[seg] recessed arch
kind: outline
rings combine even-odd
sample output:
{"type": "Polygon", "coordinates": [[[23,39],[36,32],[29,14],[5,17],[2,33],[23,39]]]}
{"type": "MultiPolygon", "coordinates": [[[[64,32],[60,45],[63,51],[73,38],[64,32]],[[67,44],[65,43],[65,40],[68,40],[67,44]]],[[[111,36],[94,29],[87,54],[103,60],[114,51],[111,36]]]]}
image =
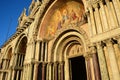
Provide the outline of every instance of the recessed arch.
{"type": "MultiPolygon", "coordinates": [[[[64,67],[63,72],[65,75],[66,76],[62,76],[66,79],[70,80],[74,80],[75,79],[71,79],[70,74],[71,73],[70,69],[78,71],[74,68],[74,69],[71,66],[71,65],[73,66],[76,59],[78,60],[77,63],[75,63],[76,66],[78,62],[80,64],[77,66],[85,65],[81,67],[85,68],[84,69],[84,75],[86,79],[86,72],[85,59],[84,55],[85,55],[87,50],[87,46],[88,42],[86,41],[90,38],[87,38],[86,33],[85,35],[84,31],[80,31],[78,28],[78,30],[75,28],[68,28],[70,29],[65,29],[65,30],[57,34],[56,35],[53,41],[51,52],[51,55],[50,62],[59,62],[57,63],[61,62],[64,63],[64,67]],[[83,62],[82,64],[80,63],[79,62],[79,61],[83,62]],[[72,61],[72,64],[69,63],[72,61]]],[[[80,76],[82,77],[76,76],[82,79],[84,77],[80,76]]],[[[79,69],[82,70],[82,69],[83,68],[79,69]]],[[[72,76],[74,76],[73,74],[72,76]]]]}
{"type": "Polygon", "coordinates": [[[10,59],[11,59],[12,55],[12,48],[10,48],[8,52],[7,58],[10,59]]]}
{"type": "Polygon", "coordinates": [[[3,69],[3,71],[3,73],[1,70],[1,72],[4,76],[0,79],[5,80],[6,78],[7,76],[8,78],[8,73],[9,72],[5,71],[4,70],[9,70],[10,66],[11,59],[13,54],[12,53],[12,49],[11,45],[7,47],[5,54],[2,59],[1,63],[0,64],[0,69],[3,69]]]}
{"type": "Polygon", "coordinates": [[[16,45],[15,52],[14,56],[15,55],[14,59],[16,60],[14,62],[16,63],[12,65],[15,65],[17,67],[21,67],[19,69],[15,70],[14,76],[12,76],[14,80],[17,80],[15,79],[19,78],[19,80],[23,79],[22,78],[23,73],[22,75],[23,71],[23,66],[25,58],[27,45],[28,40],[26,35],[24,34],[22,34],[19,38],[17,44],[16,45]],[[20,73],[18,75],[15,73],[20,73]],[[17,76],[18,76],[18,77],[17,78],[17,76]]]}
{"type": "Polygon", "coordinates": [[[85,40],[87,39],[88,41],[88,38],[85,38],[88,36],[84,35],[86,34],[79,31],[80,30],[73,29],[70,29],[66,30],[62,32],[60,32],[62,33],[57,36],[56,37],[54,40],[54,41],[51,51],[52,56],[51,57],[51,61],[55,61],[53,60],[54,58],[56,62],[56,60],[60,58],[57,58],[61,56],[57,56],[60,54],[65,52],[61,52],[66,50],[65,49],[68,45],[72,43],[72,46],[74,44],[78,44],[83,46],[84,48],[84,52],[88,51],[87,50],[87,45],[89,42],[85,40]],[[60,52],[62,53],[57,53],[60,52]],[[59,51],[60,50],[62,51],[59,51]]]}
{"type": "Polygon", "coordinates": [[[26,35],[24,34],[23,34],[18,38],[18,42],[16,44],[15,49],[15,53],[22,52],[20,53],[25,53],[25,52],[27,45],[28,40],[26,35]],[[23,52],[22,47],[23,45],[24,50],[23,52]]]}
{"type": "Polygon", "coordinates": [[[13,54],[13,47],[10,45],[9,45],[6,50],[5,55],[3,57],[8,59],[12,59],[11,58],[13,54]]]}

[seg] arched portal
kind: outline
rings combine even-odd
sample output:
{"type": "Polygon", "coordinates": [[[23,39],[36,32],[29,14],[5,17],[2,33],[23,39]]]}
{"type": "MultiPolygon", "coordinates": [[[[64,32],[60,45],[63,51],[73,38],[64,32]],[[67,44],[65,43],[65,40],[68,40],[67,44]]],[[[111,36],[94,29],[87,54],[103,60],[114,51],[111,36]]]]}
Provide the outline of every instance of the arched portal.
{"type": "Polygon", "coordinates": [[[12,55],[12,47],[10,45],[7,50],[3,59],[2,60],[2,64],[1,62],[0,69],[4,70],[3,71],[3,73],[1,70],[0,74],[1,80],[7,80],[8,78],[8,71],[10,68],[10,63],[12,55]],[[2,74],[2,75],[1,76],[1,74],[2,74]]]}
{"type": "Polygon", "coordinates": [[[56,77],[55,76],[55,80],[59,79],[64,80],[87,80],[87,76],[86,67],[85,59],[84,55],[86,51],[86,42],[84,34],[82,34],[78,31],[73,29],[68,29],[70,30],[67,30],[62,33],[58,36],[54,42],[53,48],[52,49],[52,53],[53,53],[51,57],[51,61],[56,62],[58,62],[57,67],[55,65],[54,67],[55,71],[54,69],[55,72],[54,73],[56,77]],[[62,65],[63,64],[65,65],[62,65]]]}
{"type": "Polygon", "coordinates": [[[12,76],[12,80],[17,80],[15,79],[20,80],[21,80],[23,75],[22,76],[23,70],[23,65],[25,57],[27,44],[27,37],[23,35],[24,36],[21,36],[18,42],[16,49],[15,58],[14,56],[15,62],[14,60],[15,64],[14,62],[15,69],[13,73],[15,75],[12,76]]]}

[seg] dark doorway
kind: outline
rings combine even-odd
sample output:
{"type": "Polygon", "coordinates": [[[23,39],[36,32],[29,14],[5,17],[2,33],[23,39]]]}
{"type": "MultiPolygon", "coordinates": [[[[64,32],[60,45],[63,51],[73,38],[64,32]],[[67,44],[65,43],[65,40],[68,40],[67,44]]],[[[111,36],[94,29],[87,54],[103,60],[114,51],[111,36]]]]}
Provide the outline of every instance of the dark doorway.
{"type": "Polygon", "coordinates": [[[70,72],[71,80],[87,80],[86,70],[85,63],[85,58],[82,56],[78,56],[80,57],[70,58],[70,70],[71,74],[70,72]]]}

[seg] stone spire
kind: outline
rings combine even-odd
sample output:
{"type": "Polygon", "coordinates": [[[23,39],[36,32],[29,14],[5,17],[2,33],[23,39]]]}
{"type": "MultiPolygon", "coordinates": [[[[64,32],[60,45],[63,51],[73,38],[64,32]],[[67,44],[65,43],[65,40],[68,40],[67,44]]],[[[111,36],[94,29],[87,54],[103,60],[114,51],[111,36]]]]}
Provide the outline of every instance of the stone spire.
{"type": "Polygon", "coordinates": [[[32,0],[32,1],[29,7],[29,14],[31,12],[34,7],[35,4],[35,0],[32,0]]]}
{"type": "Polygon", "coordinates": [[[26,9],[25,7],[19,18],[18,19],[18,25],[20,25],[23,20],[23,17],[26,17],[26,9]]]}

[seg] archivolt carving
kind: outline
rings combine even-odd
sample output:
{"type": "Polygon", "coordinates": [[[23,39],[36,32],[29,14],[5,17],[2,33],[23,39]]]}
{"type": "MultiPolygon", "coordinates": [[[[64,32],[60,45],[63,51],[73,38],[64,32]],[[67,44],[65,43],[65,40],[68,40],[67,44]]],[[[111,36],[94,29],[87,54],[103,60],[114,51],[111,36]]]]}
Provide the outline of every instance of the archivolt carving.
{"type": "MultiPolygon", "coordinates": [[[[66,45],[70,44],[68,43],[73,43],[73,44],[73,46],[69,45],[72,46],[68,48],[70,48],[69,51],[70,49],[70,53],[67,52],[66,56],[68,53],[68,55],[71,54],[71,55],[74,54],[72,55],[77,54],[81,54],[85,53],[85,52],[87,48],[87,44],[85,40],[84,34],[82,34],[78,31],[73,29],[69,29],[67,30],[60,33],[62,34],[59,34],[59,35],[55,37],[54,42],[52,46],[53,46],[51,50],[53,50],[51,52],[54,56],[54,60],[56,55],[58,58],[60,55],[64,53],[65,52],[61,52],[65,50],[63,49],[66,49],[67,46],[66,45]],[[76,42],[74,43],[72,42],[76,42]]],[[[57,57],[56,59],[58,59],[57,57]]]]}

